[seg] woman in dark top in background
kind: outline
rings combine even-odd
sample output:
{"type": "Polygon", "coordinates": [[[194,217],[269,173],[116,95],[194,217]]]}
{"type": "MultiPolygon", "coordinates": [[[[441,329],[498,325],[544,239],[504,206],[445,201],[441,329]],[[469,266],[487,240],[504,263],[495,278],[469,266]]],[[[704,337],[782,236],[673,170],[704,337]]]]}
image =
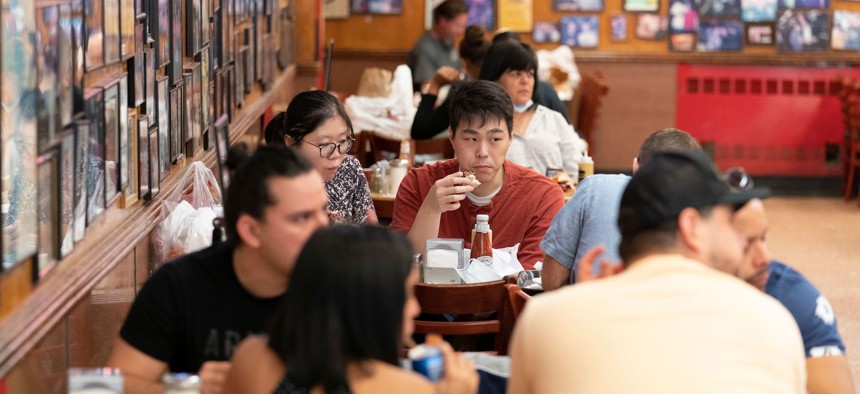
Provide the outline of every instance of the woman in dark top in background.
{"type": "Polygon", "coordinates": [[[354,144],[354,134],[350,120],[344,108],[335,96],[323,91],[307,91],[299,94],[292,100],[285,112],[278,113],[266,127],[265,136],[267,144],[291,147],[303,153],[314,165],[317,171],[323,176],[329,200],[328,209],[332,221],[358,224],[367,222],[374,223],[378,221],[371,198],[369,188],[361,165],[357,159],[347,154],[354,144]]]}
{"type": "Polygon", "coordinates": [[[298,258],[287,292],[274,320],[268,337],[249,337],[237,347],[224,388],[225,393],[428,393],[473,393],[477,391],[478,376],[473,363],[455,354],[448,344],[442,343],[445,366],[444,378],[435,385],[418,374],[404,370],[399,365],[399,354],[406,339],[411,337],[414,319],[421,311],[413,292],[419,274],[412,263],[413,249],[406,238],[386,228],[371,226],[349,226],[337,225],[319,230],[310,238],[298,258]]]}

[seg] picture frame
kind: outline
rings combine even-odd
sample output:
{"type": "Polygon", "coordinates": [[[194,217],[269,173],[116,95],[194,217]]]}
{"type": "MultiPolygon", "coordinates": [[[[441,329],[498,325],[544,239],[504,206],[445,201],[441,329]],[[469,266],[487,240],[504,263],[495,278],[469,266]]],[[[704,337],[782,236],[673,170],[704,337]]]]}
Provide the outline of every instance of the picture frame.
{"type": "Polygon", "coordinates": [[[188,157],[193,157],[197,150],[195,145],[194,132],[195,123],[194,120],[195,116],[199,116],[199,112],[194,112],[193,97],[194,93],[193,76],[190,69],[187,69],[184,75],[183,93],[184,97],[184,117],[183,139],[185,146],[185,155],[188,157]]]}
{"type": "Polygon", "coordinates": [[[212,118],[211,102],[209,93],[210,71],[210,64],[209,47],[207,46],[202,48],[196,60],[200,63],[201,83],[201,104],[202,126],[204,130],[210,126],[212,118]]]}
{"type": "Polygon", "coordinates": [[[670,34],[683,32],[688,33],[698,33],[699,15],[697,9],[697,3],[693,0],[669,0],[669,30],[670,34]]]}
{"type": "Polygon", "coordinates": [[[150,181],[149,190],[150,201],[154,199],[160,192],[160,183],[161,179],[159,169],[159,132],[157,127],[150,127],[148,135],[148,146],[149,150],[148,161],[149,159],[148,166],[150,172],[149,181],[150,181]]]}
{"type": "Polygon", "coordinates": [[[139,128],[138,115],[136,110],[128,111],[127,122],[127,129],[126,138],[128,142],[128,158],[126,166],[128,170],[128,183],[123,190],[122,205],[123,208],[129,208],[139,200],[139,153],[138,149],[139,143],[139,128]]]}
{"type": "Polygon", "coordinates": [[[119,0],[103,0],[104,20],[103,40],[104,42],[104,61],[106,65],[114,64],[121,60],[121,55],[120,17],[119,0]]]}
{"type": "Polygon", "coordinates": [[[50,146],[55,144],[54,139],[62,127],[59,110],[59,92],[55,89],[59,84],[59,25],[58,21],[59,11],[56,5],[35,8],[35,33],[34,42],[38,69],[40,98],[34,108],[37,110],[37,136],[38,152],[43,152],[50,146]]]}
{"type": "Polygon", "coordinates": [[[202,45],[202,0],[186,0],[186,21],[190,19],[193,23],[186,23],[185,26],[186,30],[185,34],[186,38],[186,56],[193,57],[198,53],[202,45]]]}
{"type": "Polygon", "coordinates": [[[245,84],[245,68],[247,52],[246,48],[240,48],[237,52],[237,58],[235,64],[235,80],[234,78],[235,86],[234,97],[235,108],[242,108],[244,100],[245,84]]]}
{"type": "Polygon", "coordinates": [[[138,154],[137,158],[138,164],[138,194],[139,198],[146,202],[151,201],[152,197],[150,189],[152,174],[150,167],[150,154],[149,117],[146,115],[140,115],[137,120],[137,140],[138,154]]]}
{"type": "Polygon", "coordinates": [[[90,121],[88,152],[88,161],[86,175],[87,182],[86,186],[87,206],[86,222],[89,227],[101,214],[104,210],[106,205],[104,188],[105,182],[105,140],[104,89],[100,87],[89,88],[85,94],[86,108],[86,116],[90,121]]]}
{"type": "Polygon", "coordinates": [[[570,47],[587,48],[597,48],[599,41],[599,17],[596,15],[591,15],[587,16],[573,16],[561,18],[561,43],[570,47]]]}
{"type": "Polygon", "coordinates": [[[280,38],[280,45],[278,59],[279,65],[281,69],[285,69],[293,63],[295,58],[294,33],[294,26],[292,21],[292,17],[289,11],[285,9],[281,11],[281,19],[279,24],[281,37],[280,38]]]}
{"type": "Polygon", "coordinates": [[[104,87],[104,141],[104,193],[105,207],[111,207],[119,199],[120,187],[120,127],[119,121],[120,113],[120,108],[119,85],[118,80],[113,80],[104,87]]]}
{"type": "Polygon", "coordinates": [[[233,26],[234,28],[233,19],[233,1],[229,0],[225,0],[221,9],[220,16],[222,20],[221,25],[222,29],[220,31],[222,36],[221,45],[221,49],[222,53],[221,57],[224,65],[230,64],[234,60],[233,49],[233,26]]]}
{"type": "Polygon", "coordinates": [[[74,211],[75,165],[75,153],[76,129],[74,124],[70,124],[63,131],[60,139],[59,150],[59,161],[60,225],[58,234],[60,241],[60,252],[59,256],[61,259],[67,256],[72,252],[74,244],[74,211]]]}
{"type": "Polygon", "coordinates": [[[618,13],[611,15],[610,20],[610,41],[615,42],[624,42],[628,41],[629,37],[628,28],[628,20],[627,16],[623,14],[618,13]]]}
{"type": "Polygon", "coordinates": [[[38,196],[37,201],[38,213],[38,250],[36,262],[39,279],[45,277],[56,265],[60,258],[60,246],[59,241],[60,218],[59,161],[58,157],[59,152],[56,146],[44,153],[36,159],[38,178],[38,196]]]}
{"type": "Polygon", "coordinates": [[[604,10],[604,5],[602,0],[553,0],[553,10],[559,12],[575,11],[580,12],[599,12],[604,10]]]}
{"type": "Polygon", "coordinates": [[[85,65],[87,54],[84,11],[83,0],[73,0],[70,9],[71,12],[70,21],[72,53],[72,83],[73,87],[72,91],[73,117],[84,112],[84,85],[85,65]]]}
{"type": "Polygon", "coordinates": [[[58,114],[59,124],[58,128],[62,129],[72,123],[75,114],[74,103],[75,88],[73,80],[74,74],[74,61],[72,23],[72,8],[70,4],[62,4],[58,6],[58,24],[60,37],[58,41],[58,82],[56,91],[58,96],[58,114]]]}
{"type": "Polygon", "coordinates": [[[697,47],[698,35],[695,33],[682,32],[670,34],[669,39],[669,50],[676,52],[690,52],[695,51],[697,47]]]}
{"type": "Polygon", "coordinates": [[[83,0],[83,15],[85,19],[84,38],[85,57],[84,58],[84,68],[88,72],[101,68],[105,63],[105,41],[101,39],[104,35],[104,19],[103,0],[83,0]]]}
{"type": "Polygon", "coordinates": [[[745,27],[746,44],[750,46],[774,46],[776,42],[774,23],[748,23],[745,27]]]}
{"type": "Polygon", "coordinates": [[[697,11],[700,18],[740,18],[741,14],[741,9],[740,0],[698,0],[697,11]]]}
{"type": "Polygon", "coordinates": [[[347,19],[350,15],[350,0],[331,0],[324,2],[324,16],[326,20],[330,19],[334,20],[339,19],[347,19]]]}
{"type": "Polygon", "coordinates": [[[645,12],[654,13],[659,12],[660,8],[660,0],[622,0],[622,10],[626,12],[645,12]]]}
{"type": "Polygon", "coordinates": [[[351,0],[351,12],[361,14],[395,15],[403,14],[403,0],[351,0]]]}
{"type": "Polygon", "coordinates": [[[157,124],[157,120],[155,96],[155,56],[154,49],[149,48],[144,51],[144,67],[145,98],[144,113],[151,116],[150,122],[156,124],[157,124]]]}
{"type": "Polygon", "coordinates": [[[225,94],[223,98],[224,102],[225,112],[232,123],[234,119],[234,112],[235,108],[234,104],[236,101],[236,89],[234,65],[231,65],[225,68],[225,94]]]}
{"type": "Polygon", "coordinates": [[[243,58],[244,66],[243,64],[244,78],[244,94],[248,94],[252,92],[254,84],[254,61],[250,52],[250,46],[245,46],[243,49],[243,58]]]}
{"type": "Polygon", "coordinates": [[[201,65],[198,61],[192,64],[191,72],[192,76],[192,98],[190,102],[192,105],[192,123],[193,127],[192,132],[194,155],[203,147],[203,133],[205,129],[203,122],[202,94],[203,86],[201,69],[201,65]]]}
{"type": "Polygon", "coordinates": [[[183,125],[184,127],[183,116],[185,112],[184,105],[184,84],[179,84],[170,91],[170,151],[171,163],[176,164],[184,157],[183,125]]]}
{"type": "Polygon", "coordinates": [[[90,163],[89,156],[89,147],[91,122],[87,119],[81,118],[74,122],[75,132],[74,165],[74,192],[73,223],[74,227],[73,236],[73,241],[76,243],[82,241],[85,235],[85,230],[87,226],[88,198],[88,178],[90,163]]]}
{"type": "Polygon", "coordinates": [[[261,24],[256,21],[260,18],[255,18],[253,26],[250,32],[250,41],[248,45],[251,55],[252,62],[251,64],[252,68],[251,81],[255,82],[261,79],[262,71],[262,43],[261,24]]]}
{"type": "MultiPolygon", "coordinates": [[[[479,25],[484,26],[487,31],[492,31],[496,29],[496,0],[466,0],[468,7],[467,26],[474,25],[479,25]]],[[[598,1],[602,2],[602,0],[582,0],[585,1],[598,1]]]]}
{"type": "Polygon", "coordinates": [[[830,18],[826,11],[815,9],[783,9],[777,21],[776,40],[777,52],[783,53],[790,52],[820,52],[828,50],[830,46],[830,18]],[[804,29],[797,29],[796,26],[809,26],[809,31],[804,33],[804,29]]]}
{"type": "Polygon", "coordinates": [[[214,134],[216,158],[219,174],[218,179],[221,187],[222,193],[226,193],[228,186],[229,188],[230,178],[229,170],[227,166],[227,159],[229,147],[229,118],[225,115],[223,115],[218,118],[214,125],[214,134]]]}
{"type": "Polygon", "coordinates": [[[635,33],[636,38],[643,40],[664,40],[668,35],[668,17],[657,14],[649,13],[641,13],[636,15],[637,23],[635,33]]]}
{"type": "Polygon", "coordinates": [[[165,67],[170,63],[171,55],[171,42],[173,38],[170,33],[173,24],[171,20],[172,10],[172,6],[169,0],[151,0],[152,13],[152,17],[148,18],[149,24],[149,31],[155,41],[153,47],[155,50],[155,65],[157,69],[165,67]]]}
{"type": "Polygon", "coordinates": [[[157,117],[158,121],[157,125],[159,146],[158,147],[158,164],[160,179],[163,180],[170,172],[171,155],[170,150],[170,129],[171,119],[169,111],[170,106],[169,97],[169,80],[166,76],[156,77],[157,117]]]}
{"type": "Polygon", "coordinates": [[[860,12],[844,10],[835,10],[833,13],[833,26],[831,34],[831,49],[841,51],[856,51],[860,50],[860,37],[856,32],[860,31],[860,12]]]}
{"type": "Polygon", "coordinates": [[[830,0],[779,0],[779,9],[816,9],[825,10],[830,9],[830,0]]]}
{"type": "Polygon", "coordinates": [[[143,2],[143,0],[134,0],[135,19],[138,20],[143,20],[145,19],[147,10],[145,8],[143,2]]]}
{"type": "Polygon", "coordinates": [[[701,20],[699,24],[700,28],[699,30],[697,47],[699,52],[713,52],[740,51],[742,48],[744,33],[743,23],[739,20],[726,19],[728,20],[701,20]]]}
{"type": "Polygon", "coordinates": [[[135,36],[136,48],[134,56],[127,61],[127,68],[131,74],[128,85],[129,91],[128,97],[129,99],[127,106],[134,108],[145,104],[145,85],[144,52],[142,43],[144,39],[144,24],[137,24],[135,27],[135,36]]]}
{"type": "Polygon", "coordinates": [[[776,20],[778,9],[778,0],[740,0],[741,8],[741,17],[744,22],[772,22],[776,20]]]}
{"type": "Polygon", "coordinates": [[[201,18],[200,43],[200,51],[209,43],[211,34],[210,15],[210,0],[201,0],[200,14],[201,18]]]}
{"type": "Polygon", "coordinates": [[[535,22],[532,31],[532,38],[535,43],[559,43],[561,40],[561,32],[559,23],[551,22],[535,22]]]}
{"type": "Polygon", "coordinates": [[[169,0],[171,8],[170,49],[171,53],[170,66],[168,69],[168,74],[170,78],[171,85],[175,86],[183,82],[183,59],[182,42],[183,38],[182,15],[182,8],[183,0],[169,0]]]}
{"type": "Polygon", "coordinates": [[[119,0],[120,14],[119,29],[120,27],[120,56],[123,61],[126,61],[137,53],[138,42],[135,37],[136,15],[134,0],[119,0]]]}
{"type": "Polygon", "coordinates": [[[129,131],[130,126],[129,119],[129,113],[127,104],[128,98],[128,76],[126,72],[119,76],[118,82],[119,90],[119,141],[118,145],[119,149],[119,192],[121,193],[127,189],[131,175],[131,147],[133,138],[130,138],[129,131]]]}

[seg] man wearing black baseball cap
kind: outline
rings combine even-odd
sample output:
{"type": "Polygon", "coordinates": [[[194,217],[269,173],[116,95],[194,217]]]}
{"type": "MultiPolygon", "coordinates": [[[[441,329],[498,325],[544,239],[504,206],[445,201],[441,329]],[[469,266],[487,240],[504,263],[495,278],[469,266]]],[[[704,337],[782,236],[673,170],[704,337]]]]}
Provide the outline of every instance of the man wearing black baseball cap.
{"type": "Polygon", "coordinates": [[[741,265],[743,240],[733,229],[731,220],[734,209],[753,198],[765,196],[767,191],[732,187],[704,154],[674,152],[657,154],[633,176],[622,197],[618,219],[621,233],[620,255],[626,263],[626,270],[615,277],[568,287],[533,299],[519,319],[512,345],[511,392],[688,393],[804,393],[806,380],[802,341],[793,318],[780,303],[727,273],[741,265]]]}

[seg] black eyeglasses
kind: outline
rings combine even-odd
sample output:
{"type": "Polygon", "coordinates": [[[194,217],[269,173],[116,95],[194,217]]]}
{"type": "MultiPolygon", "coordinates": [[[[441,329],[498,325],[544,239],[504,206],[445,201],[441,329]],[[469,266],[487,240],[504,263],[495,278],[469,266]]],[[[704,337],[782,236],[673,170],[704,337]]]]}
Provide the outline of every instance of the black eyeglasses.
{"type": "Polygon", "coordinates": [[[751,190],[754,185],[752,178],[748,174],[743,167],[734,167],[724,171],[723,178],[727,185],[734,191],[740,191],[751,190]]]}
{"type": "Polygon", "coordinates": [[[333,154],[336,149],[340,154],[345,154],[349,152],[353,146],[354,142],[354,138],[350,138],[346,140],[339,143],[325,143],[318,145],[302,140],[302,141],[319,149],[319,153],[322,158],[329,158],[333,154]]]}

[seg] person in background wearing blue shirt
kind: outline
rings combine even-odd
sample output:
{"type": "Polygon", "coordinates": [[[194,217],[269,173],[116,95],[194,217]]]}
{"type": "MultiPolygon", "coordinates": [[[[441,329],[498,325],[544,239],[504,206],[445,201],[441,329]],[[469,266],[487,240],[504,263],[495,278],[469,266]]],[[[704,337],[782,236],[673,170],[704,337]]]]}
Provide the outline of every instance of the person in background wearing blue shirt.
{"type": "Polygon", "coordinates": [[[762,200],[754,199],[745,204],[733,217],[733,225],[736,231],[746,239],[743,262],[735,275],[775,298],[787,308],[798,324],[801,333],[806,355],[807,389],[809,394],[830,393],[854,393],[851,371],[845,352],[845,347],[837,328],[837,322],[834,312],[825,296],[818,291],[803,275],[786,265],[771,258],[765,242],[768,225],[762,200]]]}

